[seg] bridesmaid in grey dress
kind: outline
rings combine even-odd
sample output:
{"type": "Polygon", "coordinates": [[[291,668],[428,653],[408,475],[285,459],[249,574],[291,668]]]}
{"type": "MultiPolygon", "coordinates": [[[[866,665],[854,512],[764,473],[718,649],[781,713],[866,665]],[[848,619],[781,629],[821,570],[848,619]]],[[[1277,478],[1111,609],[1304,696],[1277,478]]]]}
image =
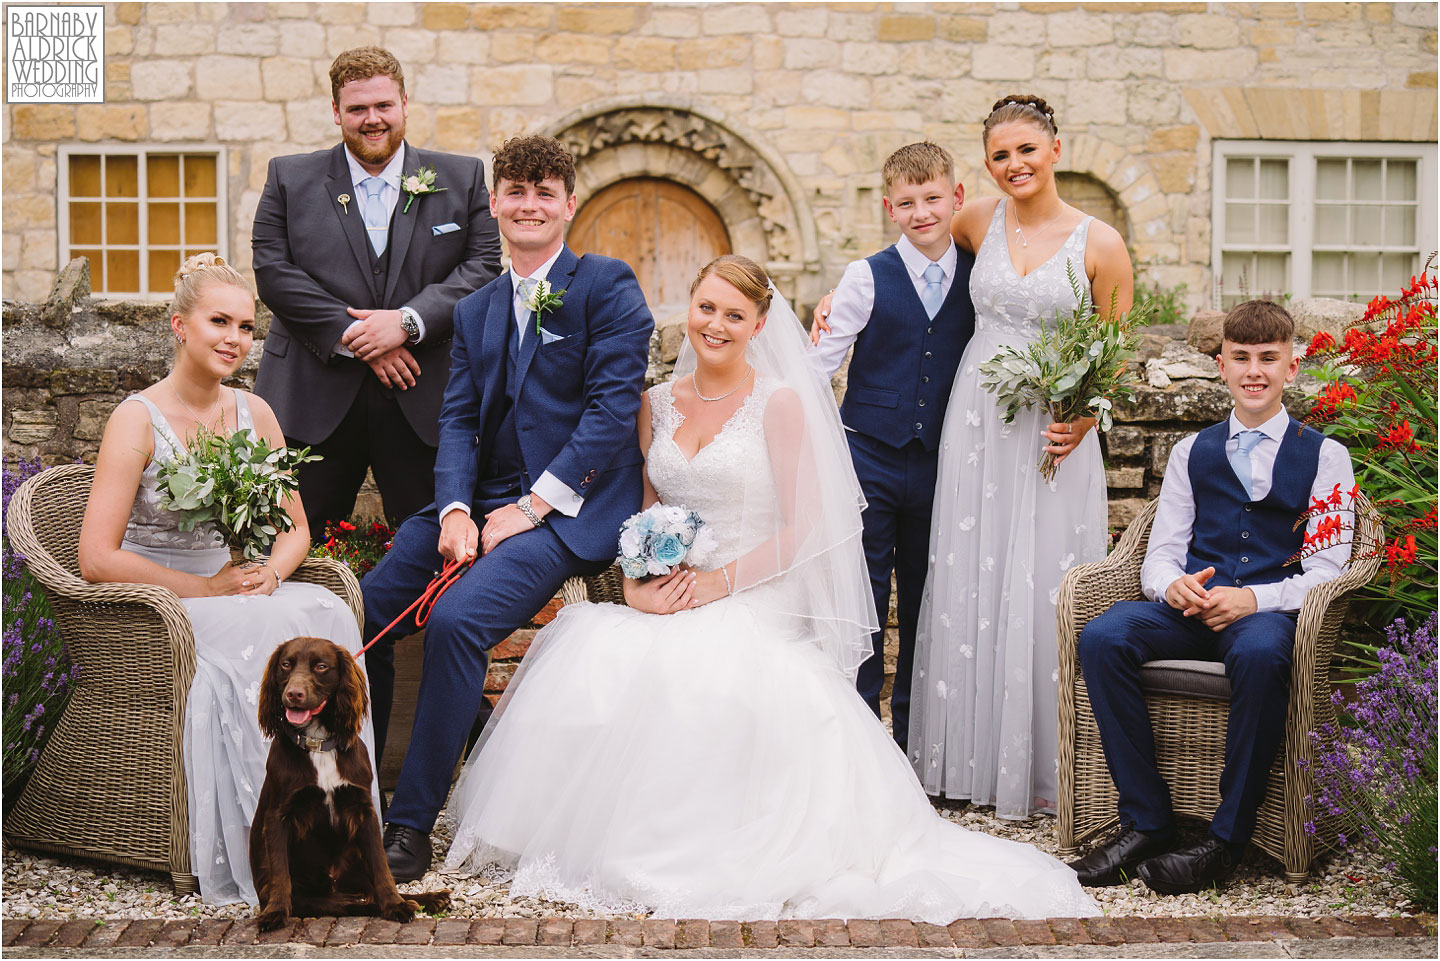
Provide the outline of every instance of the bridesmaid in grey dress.
{"type": "Polygon", "coordinates": [[[1114,229],[1061,201],[1053,173],[1062,151],[1052,111],[1039,97],[1011,96],[997,102],[984,126],[985,167],[1005,196],[968,202],[951,223],[955,242],[977,256],[969,281],[977,322],[952,389],[941,444],[927,581],[917,635],[908,756],[928,794],[995,805],[999,817],[1015,819],[1054,809],[1057,791],[1057,657],[1055,608],[1060,578],[1073,565],[1103,558],[1107,539],[1106,487],[1093,419],[1057,425],[1040,410],[1022,411],[1012,424],[1004,423],[993,395],[981,387],[978,367],[1004,345],[1021,346],[1075,306],[1067,264],[1107,310],[1115,291],[1118,311],[1130,310],[1134,276],[1123,240],[1114,229]],[[1044,449],[1063,462],[1053,482],[1045,483],[1036,466],[1044,449]]]}
{"type": "MultiPolygon", "coordinates": [[[[171,325],[178,344],[174,364],[165,379],[122,402],[111,415],[97,458],[96,474],[81,530],[78,562],[87,581],[156,584],[176,592],[191,618],[195,640],[196,672],[187,701],[183,746],[189,801],[191,863],[207,903],[257,902],[248,859],[248,833],[265,772],[268,743],[260,733],[256,714],[259,684],[273,648],[293,636],[323,636],[354,652],[360,648],[359,630],[351,610],[339,597],[317,585],[283,582],[304,559],[310,541],[304,513],[295,497],[285,506],[298,527],[277,537],[265,563],[234,567],[228,550],[213,527],[180,532],[177,514],[160,507],[158,464],[175,456],[200,426],[228,433],[243,429],[258,433],[274,446],[283,444],[282,433],[267,403],[250,393],[222,386],[222,380],[234,374],[253,345],[254,295],[244,278],[212,253],[190,257],[178,272],[171,325]]],[[[367,745],[374,743],[367,718],[362,736],[367,745]]]]}

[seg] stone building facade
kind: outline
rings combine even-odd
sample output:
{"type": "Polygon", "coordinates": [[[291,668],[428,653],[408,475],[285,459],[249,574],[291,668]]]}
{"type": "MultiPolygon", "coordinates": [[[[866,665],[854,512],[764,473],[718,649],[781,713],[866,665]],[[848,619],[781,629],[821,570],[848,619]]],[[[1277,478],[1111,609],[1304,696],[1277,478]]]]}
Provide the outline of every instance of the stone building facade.
{"type": "MultiPolygon", "coordinates": [[[[116,150],[213,158],[210,212],[188,203],[192,234],[178,241],[142,216],[126,233],[101,288],[128,271],[154,274],[142,295],[162,295],[168,258],[146,247],[219,246],[241,267],[249,263],[249,229],[270,157],[336,143],[326,71],[334,54],[361,43],[386,45],[406,65],[413,144],[486,157],[508,135],[540,131],[565,138],[580,158],[580,206],[619,186],[681,194],[667,230],[692,257],[722,246],[762,258],[803,306],[834,284],[847,261],[882,246],[894,237],[880,203],[880,161],[896,146],[925,137],[951,148],[971,196],[995,193],[980,163],[979,124],[998,95],[1036,92],[1055,105],[1064,146],[1062,191],[1113,222],[1127,235],[1142,276],[1168,286],[1187,283],[1191,306],[1207,306],[1215,276],[1212,231],[1215,143],[1255,141],[1423,145],[1419,173],[1434,180],[1437,9],[1429,3],[1008,3],[784,4],[106,3],[106,101],[87,105],[5,105],[3,116],[3,290],[8,298],[39,302],[69,255],[115,238],[83,237],[91,213],[71,205],[84,171],[72,158],[116,150]]],[[[631,223],[638,205],[613,195],[586,237],[636,261],[650,293],[672,308],[676,276],[692,266],[655,250],[656,225],[631,223]]],[[[1434,217],[1422,213],[1407,242],[1416,251],[1434,243],[1434,217]]]]}

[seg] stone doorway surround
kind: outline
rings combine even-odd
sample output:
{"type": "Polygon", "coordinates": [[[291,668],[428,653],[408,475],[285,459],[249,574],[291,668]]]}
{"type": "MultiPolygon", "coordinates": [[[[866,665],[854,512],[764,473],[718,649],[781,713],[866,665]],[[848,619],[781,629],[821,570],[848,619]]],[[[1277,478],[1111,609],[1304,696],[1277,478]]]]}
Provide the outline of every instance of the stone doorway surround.
{"type": "Polygon", "coordinates": [[[817,300],[823,280],[814,217],[803,190],[778,151],[767,146],[759,135],[708,107],[684,99],[667,101],[648,98],[644,104],[626,97],[595,102],[550,124],[545,131],[563,141],[577,160],[576,194],[581,207],[600,190],[625,179],[648,178],[670,180],[690,188],[716,210],[728,231],[732,250],[758,260],[770,272],[778,288],[792,302],[817,300]]]}

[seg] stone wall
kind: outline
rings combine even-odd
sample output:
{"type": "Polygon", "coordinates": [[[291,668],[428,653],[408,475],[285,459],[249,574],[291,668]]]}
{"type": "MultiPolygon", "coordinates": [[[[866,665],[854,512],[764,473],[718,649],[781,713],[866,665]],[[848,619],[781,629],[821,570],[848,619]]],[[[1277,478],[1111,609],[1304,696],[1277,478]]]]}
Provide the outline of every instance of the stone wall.
{"type": "MultiPolygon", "coordinates": [[[[94,460],[109,414],[125,395],[154,383],[167,373],[173,349],[166,307],[160,304],[98,300],[90,296],[88,264],[81,258],[68,264],[43,304],[6,300],[3,305],[3,445],[5,457],[38,457],[47,464],[94,460]]],[[[1115,427],[1104,438],[1111,527],[1122,528],[1149,499],[1157,495],[1171,447],[1178,439],[1224,417],[1230,406],[1228,391],[1219,380],[1214,355],[1218,349],[1218,315],[1203,311],[1187,326],[1153,327],[1144,334],[1140,358],[1145,380],[1132,401],[1117,404],[1115,427]]],[[[1336,334],[1364,311],[1359,305],[1315,299],[1292,304],[1301,345],[1321,328],[1336,334]]],[[[669,377],[682,328],[673,324],[658,330],[652,342],[649,382],[669,377]]],[[[256,342],[233,384],[250,388],[268,329],[268,311],[259,306],[256,342]]],[[[1318,384],[1304,372],[1287,396],[1292,412],[1303,415],[1318,384]]],[[[361,502],[357,512],[364,517],[381,516],[372,490],[361,502]]],[[[844,370],[836,378],[837,395],[843,394],[844,370]]]]}
{"type": "Polygon", "coordinates": [[[581,200],[611,176],[683,177],[724,212],[742,252],[765,259],[785,280],[785,292],[805,305],[834,284],[847,260],[872,252],[892,239],[879,202],[878,167],[894,147],[925,136],[952,148],[971,196],[995,192],[980,168],[978,124],[998,95],[1018,90],[1038,92],[1056,106],[1064,148],[1062,169],[1090,175],[1120,198],[1141,272],[1167,285],[1186,282],[1197,308],[1210,288],[1211,140],[1233,138],[1436,140],[1436,6],[1426,3],[1007,3],[806,4],[106,3],[106,103],[76,106],[11,104],[3,108],[3,287],[7,297],[43,300],[58,268],[56,145],[63,143],[221,144],[228,150],[229,254],[242,267],[250,263],[249,230],[270,157],[334,144],[326,69],[334,54],[358,44],[383,43],[405,63],[410,93],[409,137],[413,144],[485,157],[504,137],[535,130],[569,137],[582,153],[581,200]],[[633,110],[678,112],[705,128],[653,141],[631,123],[633,110]]]}

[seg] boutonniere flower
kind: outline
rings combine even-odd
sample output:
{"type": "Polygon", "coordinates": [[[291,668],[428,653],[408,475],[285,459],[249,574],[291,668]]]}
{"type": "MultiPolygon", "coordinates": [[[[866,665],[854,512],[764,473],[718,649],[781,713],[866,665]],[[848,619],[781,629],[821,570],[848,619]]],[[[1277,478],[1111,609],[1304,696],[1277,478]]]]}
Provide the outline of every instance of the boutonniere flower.
{"type": "Polygon", "coordinates": [[[408,195],[406,205],[402,210],[402,214],[407,213],[411,204],[417,196],[443,191],[449,188],[436,186],[437,175],[433,166],[425,166],[402,178],[401,185],[402,191],[408,195]]]}
{"type": "Polygon", "coordinates": [[[523,304],[534,313],[537,336],[541,330],[541,319],[544,312],[558,308],[563,304],[564,289],[554,291],[547,279],[534,282],[524,299],[523,304]]]}
{"type": "Polygon", "coordinates": [[[342,206],[346,215],[348,215],[348,204],[352,198],[348,193],[341,193],[335,198],[342,206]]]}

